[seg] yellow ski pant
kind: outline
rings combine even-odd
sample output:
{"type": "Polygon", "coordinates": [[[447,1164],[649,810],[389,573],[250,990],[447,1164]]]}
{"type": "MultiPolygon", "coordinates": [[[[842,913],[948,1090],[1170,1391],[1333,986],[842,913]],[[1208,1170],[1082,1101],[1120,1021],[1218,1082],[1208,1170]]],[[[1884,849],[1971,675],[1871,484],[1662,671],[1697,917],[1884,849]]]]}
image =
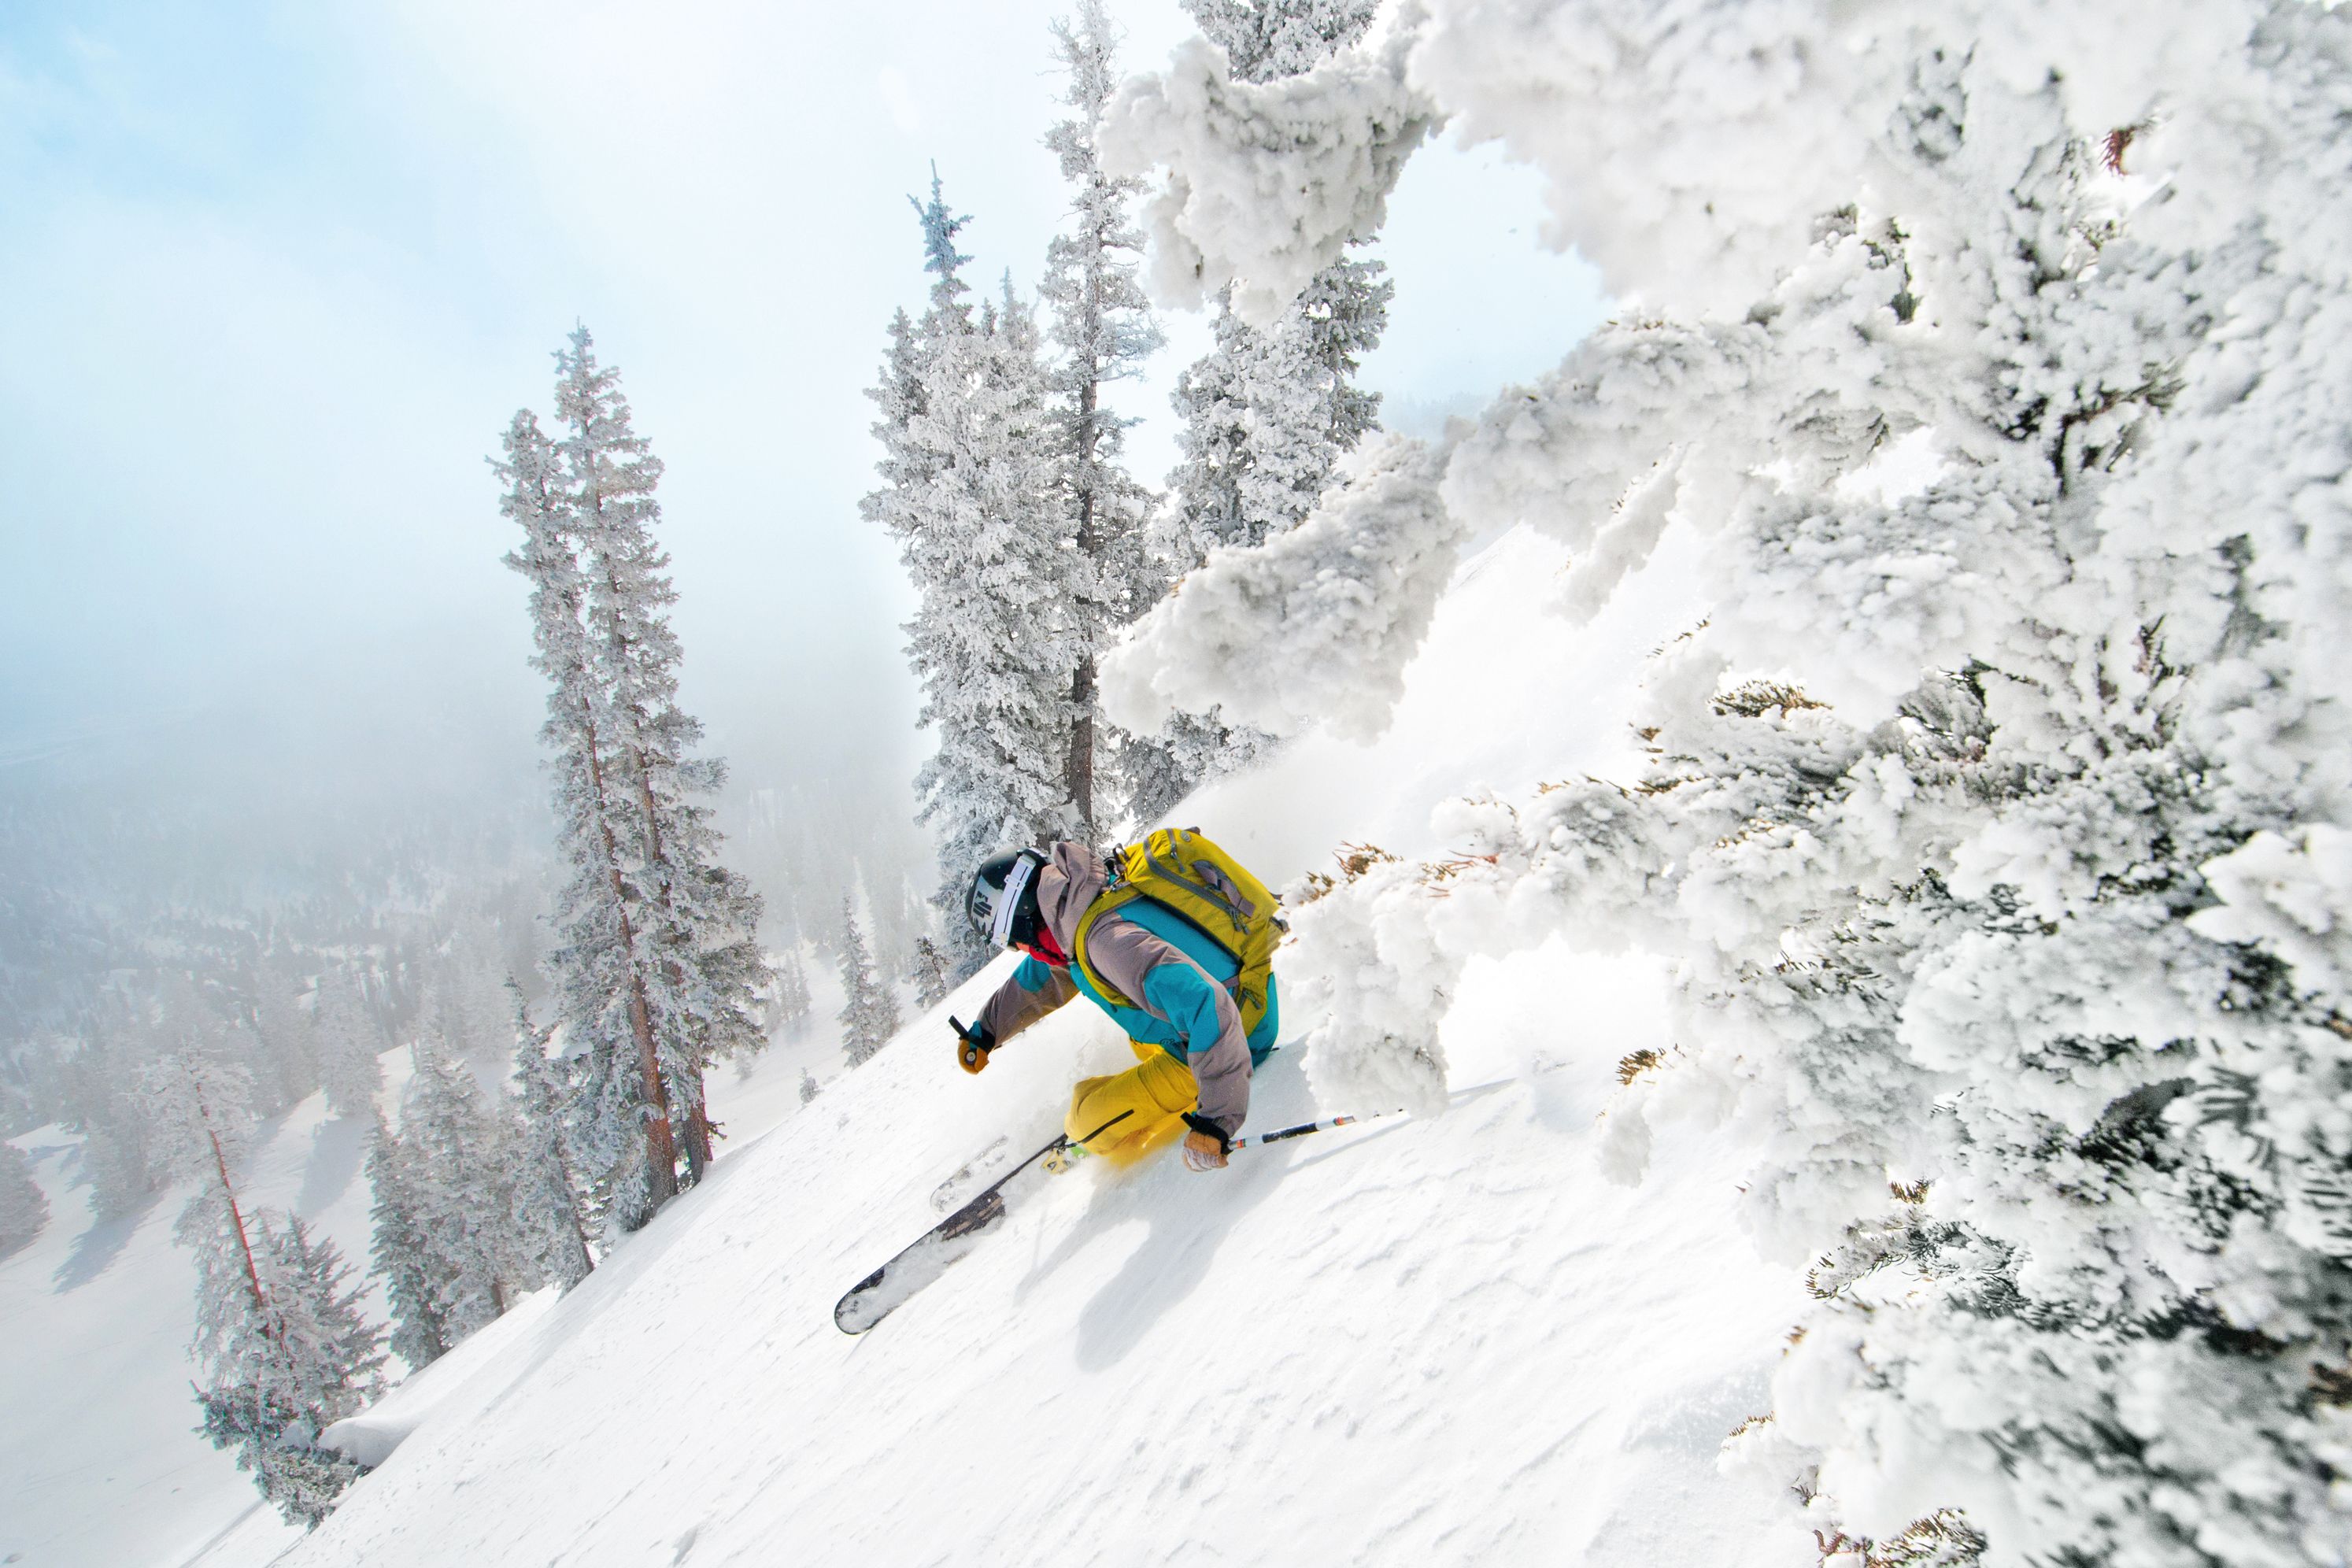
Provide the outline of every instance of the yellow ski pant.
{"type": "Polygon", "coordinates": [[[1122,1168],[1138,1163],[1178,1139],[1185,1130],[1181,1117],[1197,1104],[1197,1081],[1188,1067],[1158,1047],[1130,1040],[1139,1065],[1115,1075],[1081,1079],[1075,1087],[1065,1131],[1074,1142],[1085,1142],[1090,1152],[1122,1168]]]}

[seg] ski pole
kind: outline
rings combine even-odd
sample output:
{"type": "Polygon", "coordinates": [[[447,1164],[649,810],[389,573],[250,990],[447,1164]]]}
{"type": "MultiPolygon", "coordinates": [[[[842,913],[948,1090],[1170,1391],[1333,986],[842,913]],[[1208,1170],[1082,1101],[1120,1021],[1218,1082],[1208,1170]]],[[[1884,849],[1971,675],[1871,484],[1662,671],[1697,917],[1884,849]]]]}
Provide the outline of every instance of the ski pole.
{"type": "Polygon", "coordinates": [[[1406,1113],[1402,1107],[1391,1111],[1361,1115],[1344,1115],[1313,1122],[1300,1124],[1262,1134],[1253,1138],[1246,1137],[1234,1140],[1230,1148],[1235,1152],[1254,1144],[1262,1145],[1349,1125],[1406,1113]]]}

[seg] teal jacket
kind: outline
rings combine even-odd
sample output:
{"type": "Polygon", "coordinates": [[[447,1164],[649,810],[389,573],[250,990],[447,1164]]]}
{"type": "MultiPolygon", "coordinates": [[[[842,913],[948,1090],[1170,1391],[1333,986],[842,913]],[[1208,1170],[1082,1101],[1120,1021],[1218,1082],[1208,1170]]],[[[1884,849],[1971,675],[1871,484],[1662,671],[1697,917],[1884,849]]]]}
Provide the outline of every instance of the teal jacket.
{"type": "MultiPolygon", "coordinates": [[[[1195,1052],[1206,1054],[1219,1036],[1215,989],[1229,987],[1238,969],[1232,958],[1196,927],[1173,911],[1147,899],[1134,900],[1118,914],[1175,947],[1200,968],[1169,963],[1152,970],[1145,984],[1143,998],[1154,1011],[1120,1006],[1107,999],[1075,964],[1064,971],[1031,956],[1019,964],[1013,978],[1021,990],[1033,995],[1053,989],[1057,980],[1065,980],[1107,1013],[1131,1039],[1158,1046],[1182,1063],[1195,1052]]],[[[1247,1039],[1253,1068],[1263,1064],[1279,1034],[1278,984],[1269,973],[1265,1016],[1247,1039]]]]}
{"type": "MultiPolygon", "coordinates": [[[[1192,1071],[1198,1089],[1197,1114],[1233,1137],[1246,1120],[1252,1074],[1273,1047],[1279,1029],[1278,992],[1269,975],[1265,1016],[1245,1034],[1240,1008],[1232,990],[1237,965],[1216,942],[1173,910],[1145,899],[1127,903],[1099,918],[1089,930],[1088,958],[1108,984],[1137,1005],[1118,1005],[1076,969],[1027,957],[983,1005],[978,1024],[999,1045],[1081,994],[1103,1009],[1133,1040],[1159,1047],[1192,1071]]],[[[1039,912],[1055,947],[1070,952],[1078,923],[1106,886],[1099,857],[1085,846],[1063,841],[1037,874],[1039,912]]]]}

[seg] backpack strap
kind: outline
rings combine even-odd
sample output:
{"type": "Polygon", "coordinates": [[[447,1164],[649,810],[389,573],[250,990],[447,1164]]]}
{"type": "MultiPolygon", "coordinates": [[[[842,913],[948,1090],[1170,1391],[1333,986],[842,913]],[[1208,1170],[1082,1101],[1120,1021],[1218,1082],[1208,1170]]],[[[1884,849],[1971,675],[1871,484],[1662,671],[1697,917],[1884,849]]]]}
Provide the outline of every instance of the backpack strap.
{"type": "Polygon", "coordinates": [[[1129,862],[1139,854],[1134,847],[1125,847],[1103,858],[1107,869],[1106,888],[1081,914],[1073,932],[1071,960],[1104,998],[1118,1006],[1140,1009],[1140,1001],[1128,998],[1097,971],[1088,955],[1088,937],[1097,921],[1143,896],[1129,874],[1129,862]]]}
{"type": "Polygon", "coordinates": [[[1235,963],[1235,973],[1223,984],[1235,1001],[1245,1035],[1255,1033],[1265,1015],[1272,954],[1283,933],[1272,918],[1276,900],[1252,878],[1246,890],[1209,859],[1195,858],[1192,850],[1198,833],[1181,829],[1160,829],[1139,845],[1128,846],[1106,857],[1107,887],[1082,914],[1073,934],[1072,960],[1099,994],[1115,1005],[1141,1009],[1141,1001],[1126,997],[1102,976],[1087,957],[1088,939],[1096,921],[1145,898],[1196,929],[1235,963]],[[1245,918],[1234,906],[1237,899],[1255,918],[1245,918]],[[1164,889],[1170,897],[1153,897],[1155,890],[1164,889]]]}

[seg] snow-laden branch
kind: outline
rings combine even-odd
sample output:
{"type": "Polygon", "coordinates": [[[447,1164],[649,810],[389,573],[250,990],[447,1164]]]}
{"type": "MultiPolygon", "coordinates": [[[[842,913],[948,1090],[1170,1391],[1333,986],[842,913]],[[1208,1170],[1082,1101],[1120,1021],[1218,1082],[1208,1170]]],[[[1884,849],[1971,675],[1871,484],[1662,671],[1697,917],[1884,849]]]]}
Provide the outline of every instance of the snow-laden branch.
{"type": "Polygon", "coordinates": [[[2090,143],[2133,127],[2147,170],[2211,151],[2174,142],[2153,110],[2177,84],[2231,72],[2247,29],[2243,6],[2179,0],[2126,6],[2104,0],[2057,6],[1969,0],[1927,9],[1884,0],[1436,0],[1412,44],[1407,78],[1466,143],[1494,140],[1544,174],[1551,244],[1573,247],[1601,265],[1612,293],[1654,310],[1734,315],[1745,311],[1812,238],[1824,216],[1858,205],[1865,223],[1876,211],[1916,213],[1945,194],[1919,174],[1946,162],[1969,124],[1965,104],[1921,114],[1933,84],[1907,73],[1911,58],[1967,59],[1978,77],[2022,94],[2051,87],[2074,130],[2090,143]]]}
{"type": "MultiPolygon", "coordinates": [[[[1673,963],[1678,1050],[1668,1063],[1633,1060],[1603,1134],[1611,1170],[1638,1173],[1650,1119],[1700,1113],[1756,1155],[1743,1205],[1759,1242],[1811,1264],[1814,1307],[1773,1375],[1774,1415],[1733,1445],[1754,1473],[1803,1485],[1822,1538],[2084,1564],[2342,1562],[2344,1264],[2352,1258],[2352,666],[2340,647],[2352,609],[2347,174],[2352,168],[2352,17],[2301,0],[1897,5],[1880,0],[1432,0],[1402,79],[1474,138],[1497,137],[1546,174],[1558,229],[1642,299],[1533,387],[1505,393],[1454,446],[1435,503],[1400,480],[1391,516],[1360,476],[1294,539],[1210,562],[1137,637],[1125,695],[1365,731],[1383,713],[1453,531],[1530,524],[1573,552],[1568,607],[1598,608],[1671,526],[1691,532],[1706,618],[1650,659],[1634,722],[1649,763],[1623,785],[1571,779],[1432,823],[1455,857],[1421,868],[1364,857],[1302,910],[1295,960],[1318,1092],[1425,1097],[1443,1074],[1439,1026],[1469,962],[1540,944],[1636,942],[1673,963]],[[1346,690],[1370,674],[1385,690],[1360,710],[1346,690]]],[[[1186,215],[1202,279],[1265,270],[1203,205],[1186,215]]],[[[1183,184],[1245,142],[1202,132],[1202,148],[1167,160],[1183,184]]],[[[1272,165],[1296,183],[1344,127],[1318,121],[1319,142],[1272,165]]],[[[1310,226],[1283,206],[1272,226],[1291,242],[1310,226]]]]}
{"type": "Polygon", "coordinates": [[[2352,988],[2352,833],[2326,823],[2305,827],[2298,839],[2268,830],[2258,832],[2235,852],[2206,862],[2200,868],[2210,889],[2224,901],[2190,916],[2188,924],[2201,934],[2221,942],[2265,944],[2296,970],[2302,985],[2341,992],[2352,988]]]}
{"type": "Polygon", "coordinates": [[[1377,231],[1403,163],[1439,119],[1430,102],[1406,82],[1403,64],[1411,29],[1402,27],[1380,48],[1347,51],[1302,74],[1263,84],[1230,80],[1224,51],[1197,37],[1178,48],[1165,72],[1129,80],[1107,110],[1097,138],[1103,163],[1113,174],[1140,175],[1164,165],[1169,182],[1144,214],[1152,240],[1154,294],[1171,307],[1196,308],[1231,283],[1235,312],[1255,327],[1268,327],[1318,273],[1339,260],[1347,243],[1377,231]]]}
{"type": "Polygon", "coordinates": [[[1303,525],[1256,548],[1218,551],[1143,619],[1104,665],[1104,706],[1117,722],[1150,733],[1171,709],[1200,712],[1221,707],[1224,719],[1290,734],[1319,722],[1344,737],[1369,738],[1381,731],[1403,687],[1402,670],[1422,644],[1464,534],[1437,496],[1438,457],[1419,442],[1394,437],[1367,454],[1346,484],[1329,492],[1303,525]]]}

